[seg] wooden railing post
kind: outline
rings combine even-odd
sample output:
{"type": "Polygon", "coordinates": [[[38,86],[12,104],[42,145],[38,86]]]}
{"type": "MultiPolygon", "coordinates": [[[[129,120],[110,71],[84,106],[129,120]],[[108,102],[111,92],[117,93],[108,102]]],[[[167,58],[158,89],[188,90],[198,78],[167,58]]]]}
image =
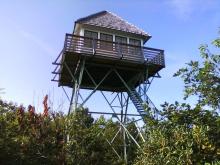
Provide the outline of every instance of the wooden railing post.
{"type": "Polygon", "coordinates": [[[123,57],[122,49],[120,43],[116,43],[117,47],[116,45],[117,48],[116,49],[117,53],[120,57],[121,60],[123,57]]]}
{"type": "Polygon", "coordinates": [[[93,37],[92,42],[93,54],[94,56],[96,52],[96,41],[93,37]]]}
{"type": "Polygon", "coordinates": [[[66,51],[67,46],[68,34],[66,34],[65,37],[64,47],[64,51],[66,51]]]}

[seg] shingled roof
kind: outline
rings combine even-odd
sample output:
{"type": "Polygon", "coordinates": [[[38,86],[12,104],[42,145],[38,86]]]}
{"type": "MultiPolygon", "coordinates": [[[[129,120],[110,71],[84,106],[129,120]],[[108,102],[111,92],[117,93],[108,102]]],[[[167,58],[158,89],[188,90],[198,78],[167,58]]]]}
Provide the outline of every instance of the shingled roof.
{"type": "Polygon", "coordinates": [[[110,12],[106,11],[103,11],[90,15],[89,16],[78,19],[75,23],[77,23],[91,25],[108,28],[111,29],[122,31],[130,33],[132,33],[136,34],[141,35],[147,38],[150,38],[150,35],[141,29],[130,23],[129,23],[118,16],[110,12]]]}

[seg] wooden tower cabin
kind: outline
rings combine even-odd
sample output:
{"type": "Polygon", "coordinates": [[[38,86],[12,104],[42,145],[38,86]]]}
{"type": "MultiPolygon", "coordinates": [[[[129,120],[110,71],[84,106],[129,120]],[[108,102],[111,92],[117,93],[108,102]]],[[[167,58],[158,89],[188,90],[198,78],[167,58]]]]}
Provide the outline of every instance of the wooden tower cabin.
{"type": "MultiPolygon", "coordinates": [[[[70,97],[68,96],[70,103],[69,112],[84,105],[95,92],[99,91],[107,102],[112,111],[111,113],[105,112],[101,114],[111,114],[117,118],[123,129],[130,138],[139,146],[135,140],[125,127],[128,116],[135,116],[144,119],[145,114],[149,114],[149,110],[153,113],[150,114],[156,116],[157,109],[147,95],[147,92],[154,77],[159,77],[158,72],[165,67],[164,52],[163,50],[143,46],[151,37],[148,33],[129,23],[113,13],[106,11],[102,11],[79,19],[75,23],[73,33],[65,35],[65,39],[63,49],[53,64],[57,66],[53,72],[54,76],[52,80],[58,82],[58,86],[61,86],[65,90],[64,86],[72,88],[72,92],[70,97]],[[84,89],[91,90],[91,92],[87,97],[83,99],[80,93],[80,89],[84,89]],[[136,108],[136,114],[129,114],[129,102],[133,102],[133,108],[136,108]],[[109,100],[105,94],[108,91],[115,94],[114,100],[109,100]],[[114,108],[113,104],[116,99],[118,99],[119,107],[121,107],[120,111],[118,111],[114,108]]],[[[124,152],[126,152],[126,144],[124,147],[124,152]]]]}

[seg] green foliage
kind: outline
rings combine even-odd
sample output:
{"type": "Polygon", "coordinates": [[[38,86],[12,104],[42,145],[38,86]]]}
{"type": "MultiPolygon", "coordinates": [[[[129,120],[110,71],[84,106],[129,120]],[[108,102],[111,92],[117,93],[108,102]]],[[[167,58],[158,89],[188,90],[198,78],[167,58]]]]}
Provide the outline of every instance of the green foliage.
{"type": "MultiPolygon", "coordinates": [[[[30,106],[25,111],[25,108],[16,106],[11,103],[10,104],[0,101],[0,164],[71,164],[82,165],[86,164],[103,165],[124,165],[123,159],[119,159],[107,141],[112,139],[120,128],[120,124],[111,120],[112,119],[107,120],[102,117],[95,121],[88,112],[88,109],[78,109],[73,113],[68,116],[64,115],[61,113],[50,113],[38,114],[34,112],[34,107],[30,106]]],[[[121,130],[112,144],[112,146],[123,158],[122,135],[121,130]]],[[[137,147],[130,141],[128,141],[129,148],[128,153],[129,155],[128,164],[132,164],[136,156],[137,147]]],[[[134,134],[137,134],[134,124],[129,124],[127,128],[134,134]]],[[[46,107],[44,108],[48,110],[50,108],[46,107]]]]}
{"type": "Polygon", "coordinates": [[[107,152],[105,151],[107,147],[105,144],[106,144],[105,139],[100,135],[101,129],[99,126],[93,123],[94,119],[88,114],[88,110],[87,109],[83,109],[81,110],[77,110],[76,113],[72,113],[68,118],[68,126],[67,130],[69,138],[67,145],[69,154],[68,155],[68,161],[71,164],[75,163],[76,164],[82,165],[87,164],[111,164],[111,162],[107,160],[106,161],[107,152]],[[98,156],[101,155],[103,156],[98,156]]]}
{"type": "Polygon", "coordinates": [[[23,107],[18,107],[10,105],[6,103],[1,102],[0,109],[0,164],[29,164],[31,161],[31,164],[60,164],[63,160],[64,153],[63,152],[65,146],[63,142],[63,129],[64,124],[63,121],[63,116],[59,114],[53,114],[50,116],[45,116],[37,114],[31,111],[25,112],[23,107]]]}
{"type": "Polygon", "coordinates": [[[201,107],[197,107],[192,109],[189,105],[176,103],[170,105],[166,103],[163,106],[163,110],[161,113],[163,120],[147,126],[146,131],[146,142],[144,143],[143,150],[144,152],[139,155],[136,162],[137,165],[142,164],[198,164],[211,163],[220,160],[220,118],[217,113],[213,113],[209,111],[201,109],[201,107]]]}
{"type": "MultiPolygon", "coordinates": [[[[119,159],[116,154],[113,150],[112,147],[122,156],[123,151],[122,144],[123,144],[121,130],[114,140],[114,144],[113,142],[111,147],[107,141],[107,140],[111,140],[116,134],[120,127],[119,123],[111,121],[111,119],[107,120],[101,117],[95,121],[88,113],[88,109],[78,109],[75,113],[71,114],[68,118],[68,131],[69,141],[67,142],[67,146],[69,154],[68,161],[72,164],[77,164],[82,165],[86,164],[103,165],[103,164],[108,165],[120,165],[124,164],[123,160],[119,159]]],[[[133,143],[129,141],[126,143],[130,146],[128,152],[129,157],[128,164],[132,164],[136,156],[137,146],[133,143]]],[[[127,128],[128,129],[135,134],[136,129],[134,129],[134,124],[129,124],[127,128]]]]}
{"type": "MultiPolygon", "coordinates": [[[[146,127],[146,141],[143,146],[143,151],[138,156],[135,165],[150,164],[166,164],[170,165],[183,164],[219,164],[220,156],[220,117],[216,110],[220,109],[220,54],[212,54],[209,50],[207,45],[202,45],[200,48],[200,53],[202,58],[202,62],[196,61],[192,61],[188,63],[186,68],[181,69],[173,76],[180,76],[183,80],[185,84],[185,99],[191,96],[198,96],[198,102],[194,108],[185,103],[181,104],[177,102],[173,104],[164,103],[162,106],[163,110],[160,113],[160,120],[156,120],[149,116],[145,118],[149,123],[146,127]]],[[[218,38],[211,43],[219,50],[220,46],[220,38],[218,38]]]]}
{"type": "MultiPolygon", "coordinates": [[[[188,63],[186,68],[183,68],[173,75],[176,76],[180,76],[183,80],[185,84],[185,99],[192,95],[197,96],[198,96],[198,104],[205,106],[207,105],[211,107],[215,110],[220,108],[220,54],[214,54],[210,52],[207,45],[201,45],[199,49],[200,49],[200,54],[202,58],[202,62],[196,61],[190,61],[190,63],[188,63]]],[[[220,38],[218,38],[212,42],[212,46],[213,44],[219,51],[220,45],[220,38]]]]}

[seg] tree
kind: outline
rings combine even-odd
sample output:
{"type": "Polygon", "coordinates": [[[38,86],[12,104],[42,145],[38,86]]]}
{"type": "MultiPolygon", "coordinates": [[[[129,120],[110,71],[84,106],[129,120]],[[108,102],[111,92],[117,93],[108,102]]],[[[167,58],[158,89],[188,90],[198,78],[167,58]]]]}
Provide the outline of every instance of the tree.
{"type": "MultiPolygon", "coordinates": [[[[49,112],[49,108],[47,104],[47,96],[43,100],[44,108],[44,112],[41,114],[35,112],[35,107],[29,105],[27,109],[22,106],[17,106],[12,103],[4,102],[0,100],[0,164],[29,164],[31,161],[31,164],[70,164],[83,165],[85,164],[100,165],[104,164],[108,165],[122,165],[124,164],[123,160],[118,158],[117,154],[115,153],[107,140],[111,140],[113,138],[120,127],[119,122],[113,122],[112,119],[107,120],[103,117],[101,117],[96,120],[88,113],[88,109],[77,109],[68,116],[61,113],[49,112]]],[[[121,131],[116,137],[112,145],[118,154],[122,154],[121,157],[123,157],[122,136],[121,131]]],[[[127,142],[131,149],[127,151],[129,155],[128,164],[132,164],[136,156],[137,147],[130,141],[127,142]]],[[[131,131],[131,133],[136,134],[136,127],[132,124],[128,124],[127,129],[131,131]]]]}
{"type": "Polygon", "coordinates": [[[146,137],[147,137],[143,147],[143,152],[138,156],[136,164],[187,164],[198,164],[211,163],[220,160],[220,142],[219,138],[220,134],[220,118],[217,113],[214,113],[203,109],[199,106],[193,108],[186,104],[180,104],[176,102],[175,104],[171,104],[165,103],[161,112],[161,116],[163,117],[163,120],[156,122],[150,122],[154,124],[152,124],[147,126],[146,137]]]}
{"type": "MultiPolygon", "coordinates": [[[[209,49],[208,50],[208,45],[201,45],[199,49],[200,49],[200,54],[202,58],[202,62],[196,61],[190,61],[185,68],[181,68],[174,76],[180,76],[183,80],[185,84],[185,99],[192,95],[197,96],[198,96],[198,104],[203,106],[207,106],[207,105],[211,107],[215,110],[219,110],[220,108],[220,53],[217,54],[211,53],[209,49]]],[[[212,43],[213,46],[217,48],[218,52],[220,48],[220,38],[216,38],[212,43]]]]}
{"type": "MultiPolygon", "coordinates": [[[[123,153],[123,146],[122,148],[123,143],[121,135],[116,136],[114,142],[111,147],[107,140],[111,140],[117,132],[120,126],[120,124],[111,120],[111,119],[107,120],[102,116],[95,121],[88,112],[88,109],[78,109],[68,117],[68,127],[67,131],[69,135],[69,141],[67,142],[68,152],[68,161],[70,164],[85,165],[83,164],[100,165],[122,165],[124,164],[123,160],[119,159],[116,154],[112,148],[113,146],[118,154],[123,153]]],[[[129,146],[134,150],[128,151],[129,157],[129,164],[132,164],[135,158],[137,148],[134,143],[128,142],[129,146]]],[[[129,124],[127,128],[133,132],[134,128],[133,124],[129,124]]],[[[123,156],[123,154],[119,156],[123,156]]]]}
{"type": "MultiPolygon", "coordinates": [[[[220,102],[220,58],[219,54],[214,54],[209,51],[207,45],[202,45],[200,48],[202,62],[196,61],[192,61],[188,63],[186,68],[181,69],[173,76],[180,76],[183,80],[185,84],[185,99],[190,96],[194,96],[198,97],[198,102],[194,108],[185,103],[181,104],[177,102],[170,104],[166,103],[162,105],[162,109],[160,112],[161,120],[159,121],[149,117],[147,119],[150,124],[146,126],[146,142],[144,143],[143,150],[137,158],[136,165],[147,164],[201,164],[210,163],[208,164],[217,163],[220,159],[220,117],[216,110],[219,110],[220,102]]],[[[220,46],[220,38],[218,38],[211,43],[219,50],[220,46]]]]}
{"type": "Polygon", "coordinates": [[[24,107],[6,103],[0,100],[0,164],[31,164],[49,164],[61,164],[65,161],[64,155],[65,145],[63,142],[63,130],[64,130],[63,126],[64,119],[62,115],[58,113],[53,113],[47,116],[35,113],[33,106],[29,106],[26,112],[24,107]]]}

